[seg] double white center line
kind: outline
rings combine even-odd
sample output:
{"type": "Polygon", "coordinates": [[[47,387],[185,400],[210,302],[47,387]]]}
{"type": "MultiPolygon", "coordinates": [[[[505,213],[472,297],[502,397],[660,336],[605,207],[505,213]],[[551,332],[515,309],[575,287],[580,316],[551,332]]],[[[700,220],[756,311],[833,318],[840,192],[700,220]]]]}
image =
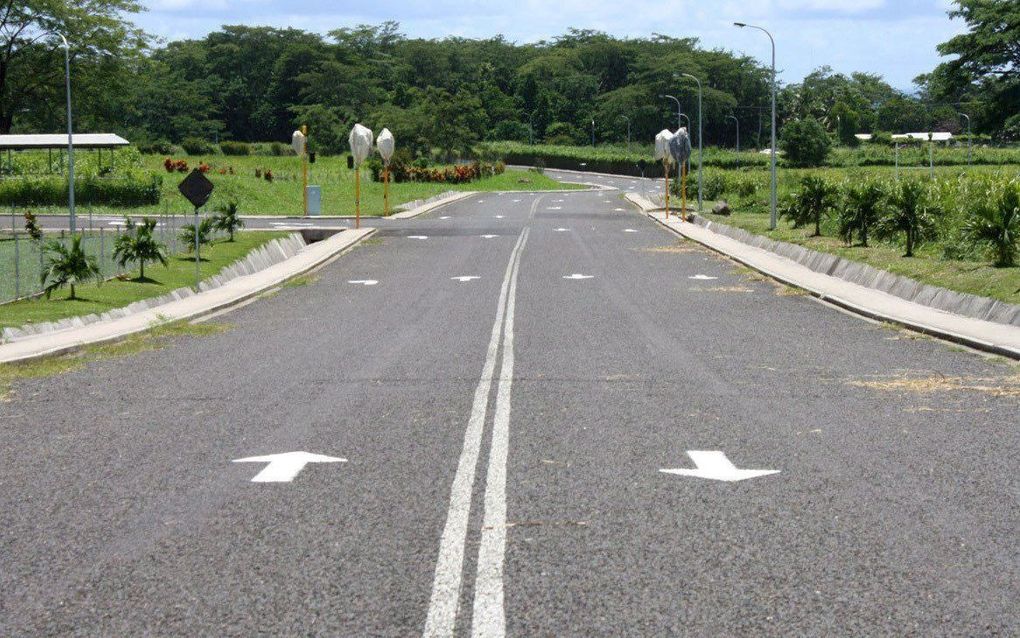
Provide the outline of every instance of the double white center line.
{"type": "Polygon", "coordinates": [[[452,485],[448,514],[441,541],[424,635],[429,637],[454,636],[463,577],[463,566],[473,488],[496,363],[502,341],[503,353],[496,396],[492,436],[484,499],[484,519],[479,551],[473,610],[472,636],[500,637],[505,635],[503,576],[506,539],[506,473],[514,357],[513,349],[515,301],[520,260],[530,229],[526,228],[515,246],[502,283],[495,320],[481,377],[476,390],[456,474],[452,485]]]}

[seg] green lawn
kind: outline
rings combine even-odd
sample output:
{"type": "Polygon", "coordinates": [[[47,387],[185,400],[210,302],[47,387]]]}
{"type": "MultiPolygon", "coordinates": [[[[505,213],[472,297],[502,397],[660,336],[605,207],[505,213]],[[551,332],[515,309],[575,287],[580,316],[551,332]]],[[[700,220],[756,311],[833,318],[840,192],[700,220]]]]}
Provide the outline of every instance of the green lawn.
{"type": "MultiPolygon", "coordinates": [[[[769,231],[769,216],[767,210],[763,213],[742,211],[736,205],[734,215],[720,216],[706,212],[705,218],[769,237],[860,262],[929,284],[1020,305],[1020,267],[997,268],[983,262],[940,259],[938,246],[921,246],[914,258],[903,257],[904,248],[895,244],[870,241],[867,248],[856,246],[848,247],[840,240],[832,236],[812,237],[813,228],[792,229],[786,220],[781,220],[776,231],[769,231]]],[[[710,206],[706,203],[705,209],[709,212],[710,206]]]]}
{"type": "MultiPolygon", "coordinates": [[[[189,254],[171,256],[167,267],[150,263],[146,268],[146,282],[128,278],[77,287],[78,300],[67,300],[68,290],[57,291],[49,301],[43,297],[0,305],[0,328],[21,326],[30,323],[59,320],[68,317],[99,313],[126,306],[138,300],[158,296],[182,287],[193,286],[195,282],[195,262],[189,254]]],[[[287,234],[280,232],[244,232],[238,234],[234,242],[218,240],[202,249],[201,274],[202,279],[210,277],[264,243],[287,234]]],[[[136,270],[127,277],[138,277],[136,270]]]]}
{"type": "MultiPolygon", "coordinates": [[[[291,156],[229,156],[217,155],[201,157],[183,155],[174,159],[185,159],[191,169],[205,161],[212,169],[206,174],[216,187],[206,210],[212,210],[232,198],[237,199],[241,215],[302,215],[301,159],[291,156]],[[273,178],[271,182],[263,178],[267,169],[272,172],[273,178]],[[257,170],[263,177],[256,177],[257,170]]],[[[491,191],[546,190],[571,188],[537,172],[508,170],[504,174],[464,184],[406,183],[390,184],[391,208],[414,200],[429,198],[448,191],[491,191]]],[[[322,187],[322,215],[355,215],[355,173],[347,169],[345,156],[321,157],[309,167],[309,184],[322,187]]],[[[94,207],[91,212],[123,214],[191,213],[193,209],[176,188],[187,173],[167,173],[163,165],[164,156],[146,155],[140,157],[143,167],[163,177],[161,203],[151,206],[124,208],[94,207]]],[[[383,183],[372,182],[367,167],[361,170],[361,215],[378,216],[384,214],[383,183]]],[[[79,214],[86,214],[90,207],[87,201],[78,201],[79,214]]],[[[47,212],[67,212],[66,208],[47,212]]],[[[46,210],[36,207],[36,213],[46,210]]]]}

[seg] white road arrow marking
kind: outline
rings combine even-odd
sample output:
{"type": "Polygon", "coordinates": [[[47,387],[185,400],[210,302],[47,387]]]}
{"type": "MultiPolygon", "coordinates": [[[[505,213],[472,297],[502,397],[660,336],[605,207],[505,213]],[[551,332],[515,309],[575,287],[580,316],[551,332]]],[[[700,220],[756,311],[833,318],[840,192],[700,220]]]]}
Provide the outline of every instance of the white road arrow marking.
{"type": "Polygon", "coordinates": [[[567,276],[563,276],[563,279],[574,280],[579,280],[590,279],[594,277],[594,276],[579,274],[580,273],[575,273],[567,276]]]}
{"type": "Polygon", "coordinates": [[[367,280],[349,280],[348,283],[357,285],[372,286],[378,284],[378,280],[365,279],[367,280]]]}
{"type": "Polygon", "coordinates": [[[718,277],[703,275],[704,274],[699,274],[694,276],[689,277],[689,279],[696,280],[714,280],[718,279],[718,277]]]}
{"type": "Polygon", "coordinates": [[[461,282],[461,283],[470,282],[470,281],[480,279],[480,276],[455,276],[450,279],[461,282]]]}
{"type": "Polygon", "coordinates": [[[722,451],[686,451],[698,469],[659,469],[663,473],[729,482],[735,482],[779,473],[779,470],[756,470],[738,469],[731,463],[722,451]]]}
{"type": "Polygon", "coordinates": [[[406,238],[411,239],[416,239],[421,240],[428,239],[428,236],[422,235],[411,235],[406,238]]]}
{"type": "Polygon", "coordinates": [[[487,235],[481,235],[480,237],[487,239],[491,239],[497,237],[497,235],[489,234],[485,234],[487,235]]]}
{"type": "Polygon", "coordinates": [[[266,467],[250,480],[252,482],[291,482],[308,463],[340,463],[347,462],[346,459],[315,454],[302,451],[292,452],[252,457],[233,460],[234,463],[268,463],[266,467]]]}

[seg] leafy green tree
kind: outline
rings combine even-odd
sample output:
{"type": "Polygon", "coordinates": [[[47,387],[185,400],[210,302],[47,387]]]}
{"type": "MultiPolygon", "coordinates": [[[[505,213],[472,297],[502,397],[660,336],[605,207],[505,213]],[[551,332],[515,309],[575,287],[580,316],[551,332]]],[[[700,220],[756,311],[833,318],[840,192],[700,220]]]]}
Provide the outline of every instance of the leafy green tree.
{"type": "Polygon", "coordinates": [[[900,182],[894,187],[890,196],[889,206],[876,229],[881,238],[891,238],[900,234],[904,235],[906,250],[905,257],[914,256],[914,248],[932,236],[935,231],[938,213],[928,185],[918,180],[907,179],[900,182]]]}
{"type": "Polygon", "coordinates": [[[61,111],[38,107],[50,103],[59,103],[63,95],[64,53],[61,41],[53,33],[63,34],[70,44],[71,63],[76,71],[78,99],[82,99],[81,92],[99,84],[110,83],[118,67],[108,63],[108,59],[126,59],[136,56],[144,42],[144,34],[129,23],[125,16],[142,10],[142,4],[135,0],[8,0],[0,4],[0,128],[0,134],[10,133],[15,117],[33,119],[34,126],[47,127],[63,121],[61,111]]]}
{"type": "Polygon", "coordinates": [[[869,230],[882,218],[885,209],[887,193],[881,182],[874,179],[868,178],[848,183],[842,190],[842,199],[838,213],[839,231],[840,236],[848,246],[852,244],[854,236],[857,236],[862,247],[867,247],[869,230]]]}
{"type": "MultiPolygon", "coordinates": [[[[197,242],[200,247],[209,244],[211,240],[210,236],[214,228],[214,223],[213,218],[207,217],[198,224],[198,238],[197,242]]],[[[180,240],[187,248],[188,252],[194,251],[196,244],[196,230],[194,224],[183,225],[179,236],[180,240]]]]}
{"type": "Polygon", "coordinates": [[[1002,184],[993,184],[982,197],[970,202],[970,215],[965,224],[964,229],[965,236],[976,244],[987,246],[994,257],[995,265],[1001,267],[1011,267],[1016,265],[1020,251],[1020,180],[1014,179],[1002,184]]]}
{"type": "Polygon", "coordinates": [[[70,286],[70,300],[76,299],[76,286],[92,281],[101,282],[102,277],[98,263],[95,257],[85,253],[81,245],[82,235],[78,234],[72,236],[69,247],[59,241],[52,240],[45,245],[46,263],[40,279],[48,300],[53,292],[65,286],[70,286]]]}
{"type": "Polygon", "coordinates": [[[140,270],[139,281],[145,281],[145,264],[157,262],[167,266],[166,246],[155,239],[153,233],[156,226],[156,220],[146,217],[142,219],[141,223],[137,224],[129,217],[125,216],[126,227],[125,232],[117,237],[114,244],[114,257],[122,268],[131,263],[138,263],[140,270]]]}
{"type": "Polygon", "coordinates": [[[239,229],[245,226],[244,220],[239,217],[238,208],[238,203],[234,198],[219,206],[218,211],[213,218],[213,227],[217,230],[227,232],[229,237],[228,241],[233,243],[235,232],[239,229]]]}
{"type": "Polygon", "coordinates": [[[831,148],[831,140],[822,125],[815,118],[810,117],[788,123],[781,131],[780,146],[787,161],[794,166],[805,167],[819,166],[823,164],[831,148]]]}
{"type": "Polygon", "coordinates": [[[814,236],[821,235],[820,225],[821,219],[831,211],[836,203],[837,189],[821,177],[813,175],[806,175],[801,181],[799,190],[786,202],[780,212],[781,216],[790,219],[795,229],[813,223],[815,228],[814,236]]]}

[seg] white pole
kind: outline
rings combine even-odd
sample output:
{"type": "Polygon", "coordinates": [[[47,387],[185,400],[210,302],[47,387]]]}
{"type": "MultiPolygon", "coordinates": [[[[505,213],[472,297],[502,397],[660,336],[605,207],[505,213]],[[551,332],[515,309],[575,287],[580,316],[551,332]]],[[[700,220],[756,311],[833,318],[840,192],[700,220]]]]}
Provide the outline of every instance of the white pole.
{"type": "Polygon", "coordinates": [[[75,173],[73,139],[73,129],[69,58],[69,43],[62,34],[56,34],[61,38],[65,51],[65,77],[68,142],[68,155],[69,161],[68,165],[69,189],[68,194],[70,231],[73,235],[76,231],[75,188],[75,173]]]}

